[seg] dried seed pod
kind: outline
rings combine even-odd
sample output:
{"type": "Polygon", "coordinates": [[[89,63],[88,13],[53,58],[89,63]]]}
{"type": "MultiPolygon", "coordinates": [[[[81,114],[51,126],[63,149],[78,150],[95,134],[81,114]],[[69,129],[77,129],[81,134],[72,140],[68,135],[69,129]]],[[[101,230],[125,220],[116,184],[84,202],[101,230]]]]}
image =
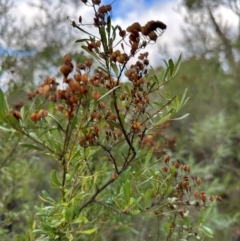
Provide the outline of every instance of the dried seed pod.
{"type": "Polygon", "coordinates": [[[148,35],[149,39],[155,42],[156,42],[158,36],[157,35],[154,31],[151,31],[148,35]]]}
{"type": "Polygon", "coordinates": [[[81,81],[85,83],[88,81],[88,74],[86,73],[85,72],[82,76],[81,81]]]}
{"type": "Polygon", "coordinates": [[[85,62],[86,67],[90,68],[91,67],[93,62],[92,61],[91,59],[87,59],[85,62]]]}
{"type": "Polygon", "coordinates": [[[117,179],[119,175],[115,172],[115,173],[112,174],[112,179],[116,180],[117,179]]]}
{"type": "Polygon", "coordinates": [[[82,75],[80,74],[76,74],[75,76],[74,74],[74,78],[77,82],[81,82],[82,80],[82,75]]]}
{"type": "Polygon", "coordinates": [[[126,28],[127,32],[130,32],[131,33],[136,31],[139,32],[141,31],[141,25],[137,22],[134,23],[128,27],[127,26],[127,30],[126,28]]]}
{"type": "Polygon", "coordinates": [[[66,79],[68,75],[72,72],[73,68],[73,64],[71,63],[67,65],[65,63],[64,65],[60,67],[60,71],[64,76],[66,79]]]}
{"type": "Polygon", "coordinates": [[[22,118],[19,112],[15,110],[11,110],[13,109],[9,110],[9,114],[13,116],[18,120],[22,119],[22,118]]]}
{"type": "Polygon", "coordinates": [[[63,111],[64,107],[62,105],[58,105],[54,107],[56,108],[55,109],[58,111],[63,111]]]}
{"type": "Polygon", "coordinates": [[[93,91],[91,95],[94,100],[98,100],[101,96],[100,92],[96,91],[93,91]]]}
{"type": "Polygon", "coordinates": [[[82,16],[79,16],[79,23],[82,24],[82,16]]]}
{"type": "Polygon", "coordinates": [[[101,4],[101,0],[92,0],[92,3],[95,5],[100,5],[101,4]]]}
{"type": "Polygon", "coordinates": [[[50,101],[55,102],[57,101],[57,98],[56,94],[51,94],[48,98],[50,101]]]}
{"type": "Polygon", "coordinates": [[[45,84],[44,86],[38,88],[38,93],[42,95],[46,95],[45,96],[49,93],[50,89],[50,85],[49,84],[45,84]]]}
{"type": "Polygon", "coordinates": [[[64,56],[64,64],[68,65],[72,60],[72,58],[70,54],[68,54],[64,56]]]}
{"type": "Polygon", "coordinates": [[[129,69],[124,72],[125,76],[129,78],[132,74],[137,72],[135,68],[130,68],[132,69],[129,69]]]}
{"type": "Polygon", "coordinates": [[[38,118],[37,113],[33,112],[30,116],[30,119],[34,122],[36,123],[39,119],[38,118]]]}

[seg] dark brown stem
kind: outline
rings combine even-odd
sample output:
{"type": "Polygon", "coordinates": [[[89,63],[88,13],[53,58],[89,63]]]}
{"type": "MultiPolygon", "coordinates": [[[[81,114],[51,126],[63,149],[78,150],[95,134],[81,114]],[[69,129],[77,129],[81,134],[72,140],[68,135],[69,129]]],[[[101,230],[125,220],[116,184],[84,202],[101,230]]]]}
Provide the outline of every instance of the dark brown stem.
{"type": "Polygon", "coordinates": [[[171,103],[176,97],[175,95],[171,100],[170,100],[158,110],[152,114],[141,123],[141,125],[142,125],[150,119],[155,115],[158,113],[171,103]]]}
{"type": "Polygon", "coordinates": [[[119,174],[119,173],[116,161],[110,150],[106,147],[102,145],[99,143],[98,144],[102,149],[108,153],[111,158],[113,162],[116,173],[119,174]]]}

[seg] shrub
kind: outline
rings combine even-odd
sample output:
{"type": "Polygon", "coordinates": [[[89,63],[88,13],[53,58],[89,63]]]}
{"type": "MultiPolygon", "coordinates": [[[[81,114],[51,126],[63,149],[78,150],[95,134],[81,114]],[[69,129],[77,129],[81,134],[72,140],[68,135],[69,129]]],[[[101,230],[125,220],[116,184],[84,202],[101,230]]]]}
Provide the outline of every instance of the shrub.
{"type": "Polygon", "coordinates": [[[143,26],[136,22],[124,30],[119,26],[111,26],[111,5],[100,5],[100,1],[81,1],[93,8],[94,15],[93,24],[98,31],[99,37],[85,31],[83,20],[79,17],[79,24],[71,20],[72,26],[87,34],[88,38],[75,41],[83,44],[82,48],[93,58],[81,63],[74,63],[70,54],[65,55],[60,71],[63,77],[60,84],[55,77],[48,77],[36,91],[27,94],[31,104],[22,107],[20,111],[10,109],[1,90],[0,95],[0,117],[4,126],[25,137],[25,147],[38,150],[57,163],[58,167],[51,170],[49,184],[58,191],[55,195],[43,190],[41,197],[43,204],[37,208],[38,223],[27,239],[50,240],[103,240],[111,234],[112,240],[121,240],[137,236],[143,240],[153,235],[166,240],[178,240],[192,236],[199,239],[202,234],[212,237],[212,231],[200,222],[194,227],[196,212],[206,208],[211,204],[222,200],[217,196],[208,196],[204,190],[198,191],[194,189],[201,184],[201,179],[190,173],[191,167],[169,155],[168,150],[174,147],[174,140],[168,139],[164,132],[171,118],[187,101],[185,91],[181,99],[176,96],[162,97],[161,92],[162,87],[175,76],[180,65],[181,55],[175,65],[171,58],[166,64],[166,68],[158,75],[149,72],[150,66],[147,52],[142,52],[150,43],[154,43],[167,27],[161,21],[150,21],[143,26]],[[147,218],[156,217],[159,223],[153,234],[151,229],[144,233],[134,228],[135,217],[147,218]],[[151,99],[157,92],[160,97],[156,100],[151,99]]]}

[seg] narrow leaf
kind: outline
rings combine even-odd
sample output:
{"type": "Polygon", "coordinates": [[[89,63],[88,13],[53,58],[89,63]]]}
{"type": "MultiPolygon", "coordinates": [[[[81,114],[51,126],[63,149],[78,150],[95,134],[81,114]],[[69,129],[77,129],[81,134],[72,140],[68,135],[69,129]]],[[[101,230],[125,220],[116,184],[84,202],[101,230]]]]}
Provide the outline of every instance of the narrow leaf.
{"type": "Polygon", "coordinates": [[[120,126],[116,123],[112,121],[108,120],[107,122],[109,125],[118,129],[120,129],[120,126]]]}
{"type": "Polygon", "coordinates": [[[175,65],[174,77],[176,75],[180,67],[182,59],[182,55],[181,53],[178,59],[176,64],[175,65]]]}
{"type": "Polygon", "coordinates": [[[177,118],[171,119],[174,120],[180,120],[185,118],[191,114],[187,113],[182,116],[177,118]]]}
{"type": "Polygon", "coordinates": [[[77,231],[77,233],[86,234],[91,234],[95,232],[96,232],[97,228],[97,227],[90,229],[81,231],[77,231]]]}
{"type": "Polygon", "coordinates": [[[119,73],[118,68],[116,64],[112,62],[111,65],[112,70],[113,69],[114,74],[118,77],[119,73]]]}
{"type": "Polygon", "coordinates": [[[124,188],[123,188],[125,200],[128,202],[130,198],[130,182],[128,179],[124,185],[124,188]]]}
{"type": "Polygon", "coordinates": [[[171,114],[168,114],[162,118],[156,123],[155,124],[155,125],[159,125],[164,123],[165,122],[170,118],[171,114]]]}
{"type": "Polygon", "coordinates": [[[4,93],[3,92],[1,88],[0,90],[0,116],[4,116],[8,113],[9,109],[4,93]]]}
{"type": "Polygon", "coordinates": [[[89,39],[78,39],[80,40],[76,40],[75,43],[79,43],[89,41],[89,39]]]}
{"type": "Polygon", "coordinates": [[[88,46],[81,46],[83,49],[96,59],[99,60],[100,60],[100,57],[95,53],[90,51],[87,47],[88,46]]]}
{"type": "Polygon", "coordinates": [[[100,27],[99,32],[100,32],[101,40],[101,41],[103,45],[104,53],[107,54],[108,52],[108,50],[107,45],[108,45],[105,31],[105,27],[104,26],[100,27]]]}
{"type": "Polygon", "coordinates": [[[61,184],[58,179],[56,174],[56,170],[52,170],[51,173],[51,178],[54,184],[59,187],[61,186],[61,184]]]}
{"type": "Polygon", "coordinates": [[[108,95],[115,90],[121,86],[116,86],[110,90],[98,99],[98,101],[99,101],[108,95]]]}
{"type": "Polygon", "coordinates": [[[205,226],[201,226],[200,229],[206,236],[210,238],[214,238],[214,235],[213,230],[205,226]]]}
{"type": "Polygon", "coordinates": [[[170,70],[170,75],[172,76],[174,72],[174,64],[172,59],[171,59],[168,61],[170,70]]]}

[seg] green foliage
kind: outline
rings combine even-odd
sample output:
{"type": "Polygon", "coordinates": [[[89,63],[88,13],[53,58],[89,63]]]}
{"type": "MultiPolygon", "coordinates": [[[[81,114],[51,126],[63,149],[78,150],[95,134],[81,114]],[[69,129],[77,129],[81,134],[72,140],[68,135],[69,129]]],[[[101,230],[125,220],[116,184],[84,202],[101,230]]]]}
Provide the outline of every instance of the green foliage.
{"type": "MultiPolygon", "coordinates": [[[[159,21],[149,21],[145,26],[135,23],[123,31],[120,26],[111,26],[111,5],[99,5],[97,1],[90,4],[94,11],[94,23],[99,35],[95,36],[84,29],[82,22],[71,21],[73,27],[88,35],[89,37],[75,41],[99,64],[94,70],[91,59],[82,60],[74,66],[71,55],[65,55],[60,71],[63,76],[61,86],[54,77],[47,77],[37,90],[27,95],[31,103],[22,107],[20,111],[10,109],[4,92],[0,90],[0,117],[2,133],[11,133],[14,138],[20,138],[17,142],[20,153],[32,153],[29,162],[21,158],[23,164],[19,167],[15,161],[12,166],[7,163],[10,150],[5,153],[7,157],[2,166],[3,181],[8,178],[11,185],[13,175],[15,182],[21,182],[20,196],[14,193],[11,197],[6,189],[4,193],[12,200],[19,198],[24,202],[30,179],[34,177],[34,169],[28,166],[34,158],[39,157],[40,164],[52,163],[44,170],[49,183],[44,182],[39,201],[34,201],[34,212],[30,211],[33,206],[21,207],[27,215],[25,217],[29,225],[28,230],[15,238],[22,240],[109,240],[109,233],[112,240],[145,240],[152,235],[160,240],[186,240],[190,238],[198,240],[205,237],[214,238],[213,230],[204,224],[211,215],[212,208],[222,199],[214,194],[208,196],[204,190],[196,191],[203,180],[192,174],[190,166],[167,154],[175,144],[173,140],[169,141],[163,132],[167,129],[170,120],[188,101],[186,88],[180,99],[177,95],[165,94],[164,88],[176,77],[182,58],[181,54],[175,64],[172,59],[163,62],[167,66],[158,73],[149,67],[148,53],[140,52],[150,43],[155,42],[166,28],[165,24],[159,21]],[[148,230],[142,231],[141,223],[154,221],[158,223],[152,227],[147,226],[148,230]],[[128,51],[125,40],[128,38],[130,44],[128,51]],[[129,63],[138,56],[135,64],[129,63]],[[7,172],[8,167],[11,172],[7,172]],[[24,179],[20,179],[24,174],[24,179]]],[[[3,211],[7,214],[2,217],[4,221],[1,231],[7,237],[6,225],[14,223],[6,207],[3,211]]],[[[175,119],[184,119],[189,114],[185,114],[175,119]]],[[[0,202],[7,206],[8,202],[4,199],[0,202]]],[[[17,211],[14,216],[21,217],[17,211]]]]}
{"type": "Polygon", "coordinates": [[[236,4],[236,1],[183,1],[183,5],[189,10],[185,12],[184,19],[184,23],[182,47],[186,49],[185,60],[183,61],[175,82],[169,82],[165,90],[175,94],[181,93],[187,87],[189,91],[188,94],[191,100],[190,104],[185,106],[184,111],[191,113],[190,117],[183,123],[179,122],[173,123],[174,130],[179,132],[177,152],[181,160],[185,159],[185,162],[194,167],[192,171],[203,178],[203,189],[209,193],[216,192],[222,196],[224,204],[217,208],[213,208],[211,213],[205,219],[205,225],[216,231],[213,240],[239,240],[239,206],[236,198],[239,194],[239,151],[239,117],[238,113],[239,105],[239,83],[238,79],[239,73],[239,44],[238,46],[239,38],[238,25],[229,22],[228,24],[224,21],[226,10],[233,16],[239,19],[239,9],[236,4]]]}

